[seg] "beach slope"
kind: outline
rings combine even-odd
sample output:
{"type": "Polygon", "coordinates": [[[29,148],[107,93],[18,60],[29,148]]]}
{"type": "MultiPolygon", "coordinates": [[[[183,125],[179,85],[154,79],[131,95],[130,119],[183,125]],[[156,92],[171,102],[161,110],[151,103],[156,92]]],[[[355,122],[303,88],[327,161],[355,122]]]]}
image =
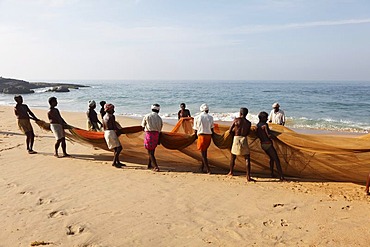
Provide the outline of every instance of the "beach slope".
{"type": "MultiPolygon", "coordinates": [[[[39,153],[30,156],[25,149],[25,137],[18,129],[12,107],[2,107],[0,123],[0,213],[1,217],[0,246],[26,246],[46,244],[50,246],[272,246],[367,246],[370,238],[370,229],[368,225],[370,217],[370,198],[364,194],[364,186],[350,183],[314,182],[299,180],[281,183],[269,178],[258,177],[256,183],[245,183],[244,173],[230,178],[224,175],[227,171],[215,169],[215,175],[197,174],[187,167],[158,160],[162,172],[156,173],[146,169],[146,157],[138,157],[124,149],[122,159],[127,166],[123,170],[111,167],[112,153],[76,143],[67,142],[67,149],[73,158],[54,158],[53,151],[55,140],[51,133],[40,130],[33,122],[36,138],[34,149],[39,153]]],[[[62,115],[68,123],[80,127],[85,127],[85,113],[69,113],[61,111],[62,115]]],[[[175,152],[171,156],[178,157],[179,163],[190,162],[200,164],[178,152],[166,150],[161,147],[157,150],[159,157],[167,152],[175,152]]],[[[138,123],[134,120],[118,117],[119,121],[126,126],[138,123]]],[[[40,119],[46,119],[46,110],[33,110],[40,119]]]]}

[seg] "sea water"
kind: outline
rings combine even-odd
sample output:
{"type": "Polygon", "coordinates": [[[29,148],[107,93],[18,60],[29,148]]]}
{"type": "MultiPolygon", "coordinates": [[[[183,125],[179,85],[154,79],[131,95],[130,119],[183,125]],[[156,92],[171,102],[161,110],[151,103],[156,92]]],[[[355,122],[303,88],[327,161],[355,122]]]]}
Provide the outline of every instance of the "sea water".
{"type": "MultiPolygon", "coordinates": [[[[346,81],[195,81],[144,81],[130,80],[110,81],[106,80],[98,81],[81,81],[62,81],[64,82],[82,84],[90,87],[74,89],[67,93],[46,92],[48,88],[36,89],[34,94],[23,95],[25,103],[32,108],[48,109],[48,98],[54,96],[58,98],[60,112],[69,111],[86,112],[88,108],[88,100],[96,100],[98,112],[100,108],[99,102],[103,100],[115,105],[116,114],[133,117],[141,117],[150,111],[151,104],[156,103],[161,105],[160,115],[166,120],[176,120],[180,103],[185,103],[193,115],[198,114],[201,103],[208,103],[211,113],[216,121],[232,121],[238,114],[240,107],[245,107],[249,109],[248,119],[255,125],[258,121],[257,114],[262,111],[271,112],[273,102],[279,102],[287,117],[286,127],[298,129],[328,130],[367,133],[370,129],[370,118],[367,113],[370,108],[370,81],[346,81]]],[[[15,105],[12,95],[0,94],[0,105],[15,105]]]]}

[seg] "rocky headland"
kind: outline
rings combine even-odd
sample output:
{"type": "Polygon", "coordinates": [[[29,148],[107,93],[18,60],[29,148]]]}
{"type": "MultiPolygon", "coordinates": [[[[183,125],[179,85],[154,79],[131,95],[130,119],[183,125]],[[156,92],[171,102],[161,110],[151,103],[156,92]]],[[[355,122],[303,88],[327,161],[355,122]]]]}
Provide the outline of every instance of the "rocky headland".
{"type": "Polygon", "coordinates": [[[58,83],[36,82],[30,82],[22,80],[7,78],[0,77],[0,91],[1,93],[10,94],[25,94],[34,93],[34,89],[40,88],[51,87],[50,91],[61,92],[69,92],[69,89],[77,89],[81,87],[89,87],[87,86],[78,84],[62,83],[58,83]]]}

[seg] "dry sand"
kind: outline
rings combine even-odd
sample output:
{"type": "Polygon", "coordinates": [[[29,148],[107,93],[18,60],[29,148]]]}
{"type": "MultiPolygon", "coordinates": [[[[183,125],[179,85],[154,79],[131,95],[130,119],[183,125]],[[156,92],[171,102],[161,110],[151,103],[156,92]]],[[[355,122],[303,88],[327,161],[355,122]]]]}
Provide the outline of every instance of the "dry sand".
{"type": "MultiPolygon", "coordinates": [[[[124,151],[122,157],[127,166],[123,170],[111,167],[112,153],[77,144],[67,143],[67,148],[72,158],[53,158],[54,138],[51,133],[42,131],[33,123],[36,139],[34,148],[39,154],[29,155],[25,149],[25,137],[18,129],[12,107],[4,107],[0,108],[1,117],[0,124],[0,217],[0,246],[26,246],[48,244],[47,246],[368,246],[370,241],[370,197],[364,194],[364,185],[348,183],[294,181],[281,183],[269,178],[258,178],[256,183],[246,183],[243,173],[231,178],[224,175],[227,171],[219,170],[217,175],[195,174],[192,169],[174,168],[170,164],[158,163],[166,171],[157,173],[147,170],[141,159],[131,159],[127,162],[124,151]]],[[[68,123],[81,127],[85,127],[85,113],[69,113],[61,111],[62,115],[68,123]]],[[[46,110],[33,110],[39,118],[46,120],[46,110]]],[[[119,118],[127,125],[136,121],[119,118]]],[[[179,152],[166,150],[168,156],[179,152]]],[[[157,152],[165,152],[162,148],[157,152]]]]}

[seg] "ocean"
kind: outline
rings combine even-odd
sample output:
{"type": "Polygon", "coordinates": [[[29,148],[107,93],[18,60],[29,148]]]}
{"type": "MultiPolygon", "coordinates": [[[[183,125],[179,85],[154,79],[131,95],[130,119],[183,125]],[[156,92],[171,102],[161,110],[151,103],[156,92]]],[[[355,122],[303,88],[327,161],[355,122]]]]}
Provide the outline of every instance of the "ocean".
{"type": "MultiPolygon", "coordinates": [[[[370,108],[370,81],[258,81],[163,81],[137,81],[133,80],[111,81],[107,80],[97,81],[80,80],[78,81],[59,81],[64,82],[82,84],[90,87],[77,89],[67,93],[57,93],[47,92],[48,88],[36,89],[34,94],[23,95],[24,101],[31,108],[48,109],[48,98],[54,96],[58,98],[58,106],[63,116],[63,111],[87,112],[88,106],[88,100],[96,100],[98,112],[100,108],[99,102],[104,100],[115,105],[116,114],[121,115],[140,118],[150,111],[151,104],[156,103],[162,105],[160,114],[164,119],[172,122],[176,119],[179,108],[179,104],[184,102],[193,115],[198,114],[201,103],[208,103],[211,113],[216,121],[230,121],[238,115],[240,107],[245,107],[249,109],[248,119],[255,125],[258,121],[257,114],[262,111],[271,112],[273,102],[279,102],[287,117],[286,127],[298,129],[340,131],[364,133],[368,133],[370,129],[370,117],[365,114],[370,108]]],[[[0,94],[0,105],[15,106],[13,95],[0,94]]]]}

